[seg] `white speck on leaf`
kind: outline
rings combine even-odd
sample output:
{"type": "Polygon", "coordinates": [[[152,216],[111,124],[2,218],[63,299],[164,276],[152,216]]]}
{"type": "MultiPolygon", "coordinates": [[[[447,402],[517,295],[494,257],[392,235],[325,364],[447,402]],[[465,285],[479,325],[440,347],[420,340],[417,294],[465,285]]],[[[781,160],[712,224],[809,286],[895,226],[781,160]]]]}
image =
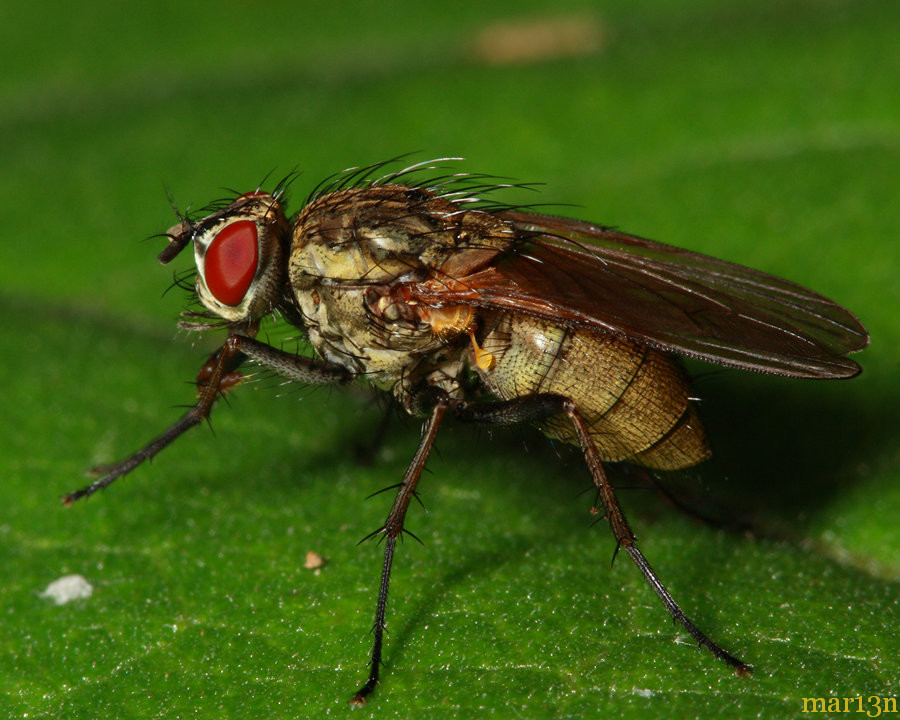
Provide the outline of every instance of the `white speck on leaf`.
{"type": "Polygon", "coordinates": [[[39,597],[50,599],[57,605],[63,605],[78,599],[84,599],[90,597],[93,591],[93,586],[82,575],[76,574],[62,576],[49,584],[39,597]]]}

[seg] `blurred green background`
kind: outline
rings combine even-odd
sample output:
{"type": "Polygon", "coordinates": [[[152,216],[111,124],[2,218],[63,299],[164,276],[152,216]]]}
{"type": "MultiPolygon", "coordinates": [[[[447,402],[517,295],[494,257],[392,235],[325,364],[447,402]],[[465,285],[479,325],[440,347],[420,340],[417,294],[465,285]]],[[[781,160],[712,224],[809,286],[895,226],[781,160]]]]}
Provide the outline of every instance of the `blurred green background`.
{"type": "Polygon", "coordinates": [[[9,4],[0,10],[0,291],[2,357],[0,687],[12,718],[344,717],[348,696],[365,677],[381,547],[355,543],[384,519],[391,497],[364,498],[398,479],[417,442],[417,422],[396,423],[373,465],[359,465],[350,450],[373,435],[381,413],[364,392],[302,389],[267,381],[244,386],[214,415],[215,434],[201,427],[97,498],[64,510],[56,499],[84,483],[83,469],[120,458],[164,428],[193,397],[189,381],[218,338],[187,335],[174,327],[184,294],[168,292],[173,269],[157,265],[158,238],[174,219],[165,193],[182,209],[299,169],[294,207],[320,179],[340,169],[417,151],[417,157],[463,156],[461,168],[545,183],[538,194],[510,195],[511,202],[569,203],[560,211],[788,276],[853,308],[872,332],[862,377],[846,383],[795,382],[695,366],[715,459],[677,482],[748,510],[754,537],[698,525],[643,489],[619,491],[646,554],[698,625],[758,669],[750,679],[735,678],[676,628],[626,557],[609,568],[614,544],[604,525],[591,528],[587,475],[576,455],[526,430],[495,432],[448,428],[420,488],[428,513],[414,506],[408,525],[425,544],[403,543],[394,573],[383,686],[359,717],[795,717],[808,697],[892,695],[900,682],[900,524],[900,320],[900,181],[900,5],[893,0],[666,0],[491,3],[458,0],[453,3],[57,3],[9,4]],[[50,580],[80,572],[95,586],[93,597],[59,607],[38,596],[50,580]],[[327,558],[319,574],[302,568],[307,550],[327,558]]]}

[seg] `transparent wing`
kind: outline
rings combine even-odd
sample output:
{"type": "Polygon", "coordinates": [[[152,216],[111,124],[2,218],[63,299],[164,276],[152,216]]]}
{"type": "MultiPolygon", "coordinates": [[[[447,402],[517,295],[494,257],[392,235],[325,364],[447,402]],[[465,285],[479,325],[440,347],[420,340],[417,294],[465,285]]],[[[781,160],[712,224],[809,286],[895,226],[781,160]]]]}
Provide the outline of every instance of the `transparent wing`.
{"type": "Polygon", "coordinates": [[[490,263],[462,277],[434,277],[409,289],[412,296],[427,304],[462,304],[530,314],[571,326],[592,327],[619,334],[670,351],[737,368],[796,377],[843,378],[859,374],[859,365],[843,355],[866,347],[869,334],[853,314],[827,298],[788,281],[746,267],[583,222],[515,211],[497,213],[516,228],[521,236],[512,249],[496,256],[490,263]]]}

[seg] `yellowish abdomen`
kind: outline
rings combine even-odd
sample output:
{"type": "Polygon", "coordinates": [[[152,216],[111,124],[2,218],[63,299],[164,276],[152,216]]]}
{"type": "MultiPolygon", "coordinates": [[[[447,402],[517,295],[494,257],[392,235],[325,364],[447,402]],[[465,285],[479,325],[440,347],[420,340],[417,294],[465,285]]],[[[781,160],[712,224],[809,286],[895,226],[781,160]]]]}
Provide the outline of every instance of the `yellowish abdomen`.
{"type": "MultiPolygon", "coordinates": [[[[687,378],[674,358],[650,347],[608,334],[566,328],[524,315],[495,313],[481,319],[482,349],[493,357],[490,367],[473,366],[492,393],[505,400],[536,393],[552,393],[571,398],[587,424],[602,459],[612,461],[624,460],[655,469],[676,469],[691,466],[707,458],[710,453],[693,404],[690,400],[687,378]]],[[[577,443],[570,421],[562,416],[554,416],[540,423],[541,430],[548,436],[577,443]]]]}

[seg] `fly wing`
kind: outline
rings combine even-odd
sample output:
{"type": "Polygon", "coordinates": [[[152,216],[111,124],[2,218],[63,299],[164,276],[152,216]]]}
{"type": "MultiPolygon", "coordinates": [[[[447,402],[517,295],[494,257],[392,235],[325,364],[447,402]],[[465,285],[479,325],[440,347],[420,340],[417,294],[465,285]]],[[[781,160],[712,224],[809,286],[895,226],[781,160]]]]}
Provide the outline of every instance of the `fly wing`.
{"type": "Polygon", "coordinates": [[[843,356],[867,346],[869,334],[853,314],[827,298],[788,281],[739,265],[579,221],[507,210],[497,214],[516,228],[521,239],[489,264],[465,276],[443,279],[436,277],[411,289],[412,295],[427,304],[461,304],[530,314],[568,326],[591,327],[628,337],[662,349],[737,368],[796,377],[821,378],[849,378],[861,372],[857,363],[843,356]]]}

